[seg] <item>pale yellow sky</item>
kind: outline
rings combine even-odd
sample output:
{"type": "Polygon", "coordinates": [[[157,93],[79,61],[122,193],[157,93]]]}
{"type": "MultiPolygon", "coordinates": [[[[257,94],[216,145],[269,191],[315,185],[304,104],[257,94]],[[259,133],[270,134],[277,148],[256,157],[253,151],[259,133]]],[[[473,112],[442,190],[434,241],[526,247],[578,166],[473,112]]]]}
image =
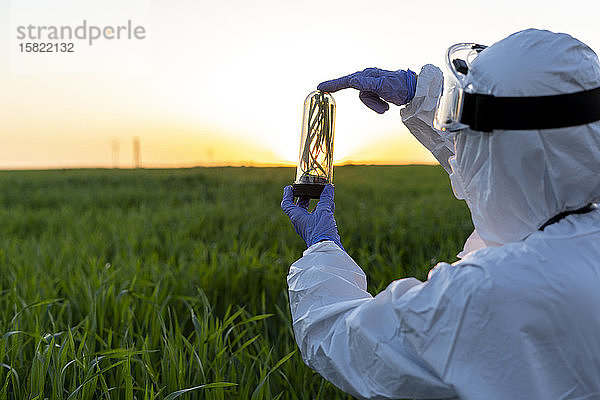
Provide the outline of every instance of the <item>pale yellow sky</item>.
{"type": "MultiPolygon", "coordinates": [[[[433,63],[441,67],[445,49],[452,43],[468,41],[490,44],[517,30],[534,27],[570,33],[599,51],[600,37],[597,27],[600,4],[597,0],[553,1],[410,1],[386,0],[377,2],[315,0],[291,2],[276,1],[136,0],[10,0],[0,3],[0,144],[0,168],[113,166],[112,143],[119,143],[119,167],[132,167],[132,139],[139,136],[143,166],[296,163],[303,101],[319,82],[368,67],[420,70],[421,65],[433,63]],[[144,40],[98,41],[91,46],[77,42],[76,54],[19,54],[16,27],[23,24],[79,26],[83,19],[100,27],[130,21],[145,28],[144,40]]],[[[381,116],[364,107],[353,90],[333,94],[337,103],[335,158],[339,161],[394,163],[433,162],[432,157],[418,145],[401,123],[397,106],[381,116]]]]}

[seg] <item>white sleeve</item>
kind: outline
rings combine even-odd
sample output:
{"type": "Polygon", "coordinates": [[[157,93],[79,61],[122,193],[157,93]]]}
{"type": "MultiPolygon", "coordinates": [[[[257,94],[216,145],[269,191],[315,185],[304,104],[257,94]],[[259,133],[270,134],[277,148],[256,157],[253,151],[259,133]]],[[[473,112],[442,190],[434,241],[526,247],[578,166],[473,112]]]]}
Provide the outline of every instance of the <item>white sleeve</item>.
{"type": "Polygon", "coordinates": [[[415,138],[429,150],[449,174],[451,172],[450,167],[447,159],[454,154],[454,146],[450,135],[444,133],[433,128],[433,122],[438,102],[443,86],[443,75],[440,69],[433,65],[429,64],[423,66],[418,76],[416,89],[414,98],[403,108],[400,111],[403,122],[415,138]]]}
{"type": "Polygon", "coordinates": [[[443,382],[430,364],[420,357],[401,328],[402,321],[396,307],[414,292],[418,292],[426,284],[414,278],[396,280],[374,298],[366,291],[367,285],[365,274],[349,255],[331,241],[316,243],[305,251],[303,257],[291,266],[288,277],[289,295],[295,337],[305,363],[342,390],[359,398],[368,399],[416,398],[439,399],[454,398],[456,394],[451,386],[443,382]]]}
{"type": "MultiPolygon", "coordinates": [[[[448,160],[454,153],[454,144],[451,136],[433,128],[433,121],[437,107],[437,102],[442,90],[443,82],[443,75],[440,69],[433,65],[429,64],[423,66],[418,76],[415,96],[400,112],[404,124],[415,138],[429,150],[448,173],[452,173],[448,160]]],[[[467,240],[462,251],[456,257],[462,258],[472,251],[488,246],[480,238],[478,232],[474,231],[467,240]]]]}

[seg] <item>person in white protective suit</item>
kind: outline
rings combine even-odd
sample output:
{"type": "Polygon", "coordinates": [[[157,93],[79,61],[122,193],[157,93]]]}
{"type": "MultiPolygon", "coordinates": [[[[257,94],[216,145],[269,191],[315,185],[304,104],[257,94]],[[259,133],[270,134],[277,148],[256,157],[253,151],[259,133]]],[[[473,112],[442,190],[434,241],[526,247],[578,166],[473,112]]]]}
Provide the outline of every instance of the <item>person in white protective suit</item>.
{"type": "Polygon", "coordinates": [[[401,76],[372,68],[342,79],[345,86],[361,89],[361,99],[373,108],[383,105],[400,78],[404,78],[400,96],[410,98],[400,115],[413,135],[432,152],[449,174],[455,195],[467,202],[475,228],[455,264],[439,263],[430,272],[426,282],[411,278],[396,280],[374,297],[368,293],[365,274],[342,247],[334,220],[333,186],[327,185],[315,210],[309,212],[304,198],[295,203],[290,187],[285,188],[282,207],[309,247],[291,267],[287,279],[295,337],[305,363],[342,390],[362,399],[416,398],[421,399],[600,399],[600,209],[594,204],[600,200],[600,69],[598,57],[588,46],[568,35],[530,29],[516,33],[490,46],[453,46],[448,53],[448,67],[442,97],[442,72],[434,65],[425,65],[418,75],[405,70],[401,76]],[[455,58],[455,51],[467,49],[467,59],[455,58]],[[416,78],[416,88],[405,81],[416,78]]]}

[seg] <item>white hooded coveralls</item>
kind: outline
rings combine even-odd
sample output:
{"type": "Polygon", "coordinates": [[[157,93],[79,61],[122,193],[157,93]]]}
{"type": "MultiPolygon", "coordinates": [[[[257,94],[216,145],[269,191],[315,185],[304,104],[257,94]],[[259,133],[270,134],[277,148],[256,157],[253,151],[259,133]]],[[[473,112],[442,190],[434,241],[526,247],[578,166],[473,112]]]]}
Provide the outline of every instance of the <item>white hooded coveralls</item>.
{"type": "MultiPolygon", "coordinates": [[[[350,256],[330,241],[313,244],[290,268],[288,279],[290,303],[295,337],[305,362],[339,388],[359,398],[377,399],[400,398],[439,399],[600,399],[600,210],[568,216],[540,231],[545,221],[565,210],[574,210],[600,200],[600,121],[575,127],[537,131],[460,132],[455,141],[430,126],[443,80],[440,70],[427,64],[419,75],[415,98],[401,112],[405,125],[438,159],[451,176],[455,193],[467,201],[476,230],[467,242],[460,261],[454,264],[440,263],[431,272],[426,283],[412,278],[396,280],[375,297],[368,294],[365,274],[350,256]]],[[[600,64],[595,53],[584,44],[567,35],[535,30],[520,31],[486,49],[472,64],[468,75],[478,92],[502,96],[539,96],[574,92],[600,87],[600,64]]]]}

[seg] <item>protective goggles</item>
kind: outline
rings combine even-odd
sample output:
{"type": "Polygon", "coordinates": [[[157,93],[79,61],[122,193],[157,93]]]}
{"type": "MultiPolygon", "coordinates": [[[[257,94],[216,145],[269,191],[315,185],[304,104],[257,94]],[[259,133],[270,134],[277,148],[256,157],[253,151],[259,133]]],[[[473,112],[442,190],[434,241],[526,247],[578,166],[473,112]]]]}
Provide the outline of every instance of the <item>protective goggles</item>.
{"type": "Polygon", "coordinates": [[[559,128],[586,124],[600,120],[600,87],[589,90],[561,95],[518,97],[499,97],[475,93],[472,85],[465,82],[471,63],[487,46],[471,43],[460,43],[449,47],[446,56],[446,64],[447,72],[444,79],[444,92],[438,103],[434,124],[435,128],[443,131],[454,132],[468,127],[475,131],[490,132],[494,130],[533,130],[559,128]]]}

